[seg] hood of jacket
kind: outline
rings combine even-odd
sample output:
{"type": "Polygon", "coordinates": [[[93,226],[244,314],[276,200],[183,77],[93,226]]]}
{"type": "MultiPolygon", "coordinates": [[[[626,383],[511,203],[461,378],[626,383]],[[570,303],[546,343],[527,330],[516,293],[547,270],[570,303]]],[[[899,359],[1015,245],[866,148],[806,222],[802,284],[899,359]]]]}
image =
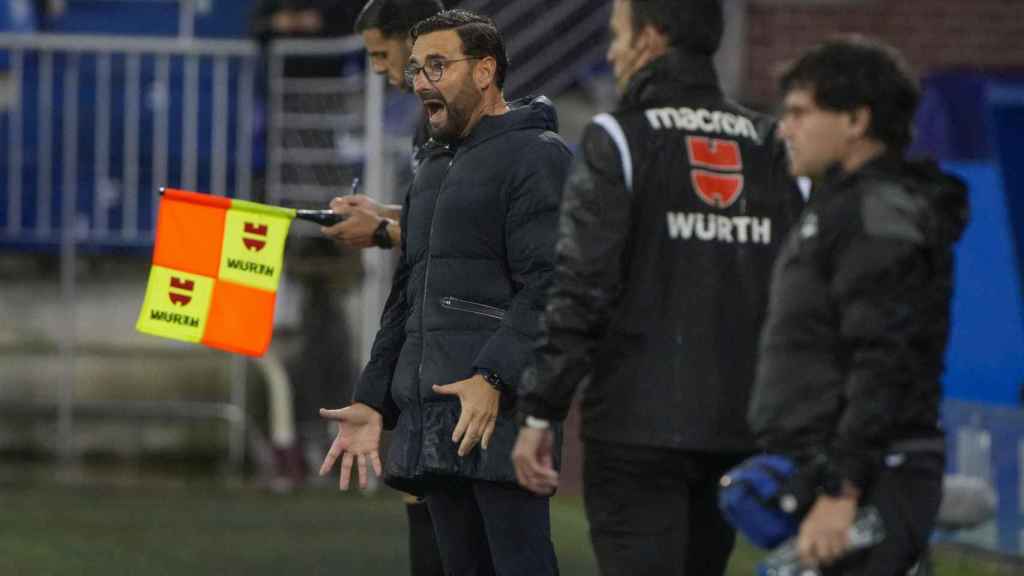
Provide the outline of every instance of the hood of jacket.
{"type": "Polygon", "coordinates": [[[505,114],[484,116],[472,130],[468,136],[455,145],[459,148],[470,148],[507,133],[522,130],[544,130],[554,132],[558,132],[558,121],[556,109],[550,99],[545,96],[531,96],[508,102],[509,111],[505,114]]]}
{"type": "Polygon", "coordinates": [[[953,244],[959,240],[969,220],[969,208],[968,191],[965,183],[960,178],[944,172],[932,161],[914,161],[906,163],[905,168],[910,177],[909,185],[920,192],[927,200],[931,209],[924,227],[926,236],[934,242],[940,244],[953,244]]]}
{"type": "Polygon", "coordinates": [[[918,224],[928,243],[934,245],[953,245],[960,239],[969,219],[969,204],[967,187],[959,177],[943,172],[932,160],[908,160],[897,154],[886,153],[870,161],[852,173],[845,172],[839,163],[833,165],[824,176],[823,185],[812,194],[811,205],[826,200],[837,191],[843,189],[846,183],[876,176],[900,181],[909,191],[925,203],[924,210],[920,210],[918,224]]]}

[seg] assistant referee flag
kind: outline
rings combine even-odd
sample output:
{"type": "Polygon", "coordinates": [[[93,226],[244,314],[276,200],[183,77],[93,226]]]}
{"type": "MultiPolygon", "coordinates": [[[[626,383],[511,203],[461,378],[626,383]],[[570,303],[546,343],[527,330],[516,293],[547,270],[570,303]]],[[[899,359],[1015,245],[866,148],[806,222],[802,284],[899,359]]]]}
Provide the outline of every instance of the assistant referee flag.
{"type": "Polygon", "coordinates": [[[152,264],[146,294],[136,328],[140,332],[252,356],[264,354],[271,340],[276,292],[281,276],[285,243],[295,210],[174,189],[164,189],[159,209],[152,264]]]}

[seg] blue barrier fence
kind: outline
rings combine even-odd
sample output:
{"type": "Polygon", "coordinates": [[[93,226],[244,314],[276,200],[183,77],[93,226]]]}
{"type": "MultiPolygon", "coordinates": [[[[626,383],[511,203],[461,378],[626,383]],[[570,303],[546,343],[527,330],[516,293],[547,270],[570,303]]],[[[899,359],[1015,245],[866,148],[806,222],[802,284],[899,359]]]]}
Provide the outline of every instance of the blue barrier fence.
{"type": "MultiPolygon", "coordinates": [[[[69,55],[55,55],[49,94],[41,94],[39,54],[26,54],[19,98],[23,105],[20,130],[12,133],[11,115],[0,116],[0,131],[9,137],[0,139],[0,158],[8,158],[14,137],[21,140],[21,167],[3,163],[0,170],[0,222],[8,222],[12,194],[20,194],[20,218],[14,227],[31,232],[18,238],[0,238],[0,244],[50,246],[57,238],[38,234],[38,230],[57,228],[61,211],[64,160],[60,152],[64,138],[77,136],[78,157],[75,172],[78,214],[88,216],[80,224],[92,229],[123,231],[129,219],[145,235],[153,230],[153,194],[140,194],[137,205],[128,208],[121,199],[128,193],[124,166],[131,159],[135,172],[133,189],[153,191],[166,184],[182,182],[185,151],[185,61],[180,57],[167,60],[166,77],[160,78],[158,59],[148,55],[137,60],[138,77],[132,80],[127,73],[129,55],[112,55],[108,62],[107,102],[97,102],[102,65],[97,54],[78,58],[77,127],[73,129],[67,116],[63,86],[69,73],[69,55]],[[154,169],[154,134],[158,129],[158,111],[166,115],[166,174],[157,174],[154,169]],[[34,185],[42,178],[48,178],[56,188],[52,203],[41,205],[34,185]],[[97,159],[96,137],[99,130],[106,130],[110,136],[105,159],[97,159]],[[127,120],[124,110],[140,110],[133,136],[126,140],[127,120]],[[96,113],[98,106],[110,106],[107,126],[100,126],[96,113]],[[8,190],[12,170],[20,170],[21,190],[8,190]],[[41,114],[49,116],[50,131],[43,135],[39,130],[41,114]],[[125,91],[131,81],[141,89],[132,95],[125,91]],[[48,147],[41,146],[40,138],[50,139],[48,147]],[[50,175],[39,173],[49,164],[50,175]],[[42,109],[46,100],[50,103],[47,110],[42,109]],[[50,158],[42,160],[47,148],[50,158]],[[125,210],[136,210],[132,217],[125,210]]],[[[195,138],[197,186],[210,191],[214,156],[220,155],[227,160],[227,189],[237,189],[235,164],[238,146],[238,117],[234,113],[227,118],[224,148],[215,151],[212,124],[214,116],[213,61],[199,62],[195,138]]],[[[228,100],[236,103],[243,65],[238,61],[227,64],[228,100]]],[[[258,155],[251,162],[261,161],[258,155]]]]}
{"type": "Polygon", "coordinates": [[[248,197],[252,173],[262,155],[254,152],[257,49],[247,41],[195,41],[183,43],[168,39],[52,35],[18,36],[0,35],[0,47],[11,56],[10,81],[12,97],[0,116],[0,192],[0,248],[53,250],[68,223],[61,219],[63,203],[75,201],[73,229],[82,248],[145,247],[151,242],[158,187],[173,186],[248,197]]]}

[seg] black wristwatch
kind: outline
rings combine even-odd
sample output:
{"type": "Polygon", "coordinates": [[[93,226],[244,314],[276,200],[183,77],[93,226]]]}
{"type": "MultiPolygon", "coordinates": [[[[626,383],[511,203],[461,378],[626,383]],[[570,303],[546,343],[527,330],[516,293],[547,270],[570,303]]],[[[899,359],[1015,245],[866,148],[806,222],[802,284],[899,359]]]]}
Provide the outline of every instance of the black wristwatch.
{"type": "Polygon", "coordinates": [[[480,369],[476,372],[480,375],[496,390],[500,392],[502,389],[502,381],[500,377],[497,373],[490,370],[480,369]]]}
{"type": "Polygon", "coordinates": [[[389,220],[385,218],[381,220],[373,234],[373,241],[376,246],[383,249],[392,249],[393,243],[388,231],[389,220]]]}

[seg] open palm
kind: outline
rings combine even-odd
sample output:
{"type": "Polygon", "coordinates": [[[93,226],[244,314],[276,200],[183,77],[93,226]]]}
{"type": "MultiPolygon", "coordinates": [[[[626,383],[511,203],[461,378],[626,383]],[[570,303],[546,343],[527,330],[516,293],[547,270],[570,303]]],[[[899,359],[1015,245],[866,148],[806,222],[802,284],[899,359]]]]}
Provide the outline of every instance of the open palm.
{"type": "Polygon", "coordinates": [[[341,456],[340,483],[340,490],[348,490],[353,460],[357,463],[360,489],[368,486],[368,466],[372,466],[378,477],[381,473],[381,462],[379,456],[379,446],[382,429],[382,417],[376,410],[361,402],[339,410],[320,409],[320,416],[339,423],[339,431],[320,469],[320,476],[327,474],[341,456]]]}

